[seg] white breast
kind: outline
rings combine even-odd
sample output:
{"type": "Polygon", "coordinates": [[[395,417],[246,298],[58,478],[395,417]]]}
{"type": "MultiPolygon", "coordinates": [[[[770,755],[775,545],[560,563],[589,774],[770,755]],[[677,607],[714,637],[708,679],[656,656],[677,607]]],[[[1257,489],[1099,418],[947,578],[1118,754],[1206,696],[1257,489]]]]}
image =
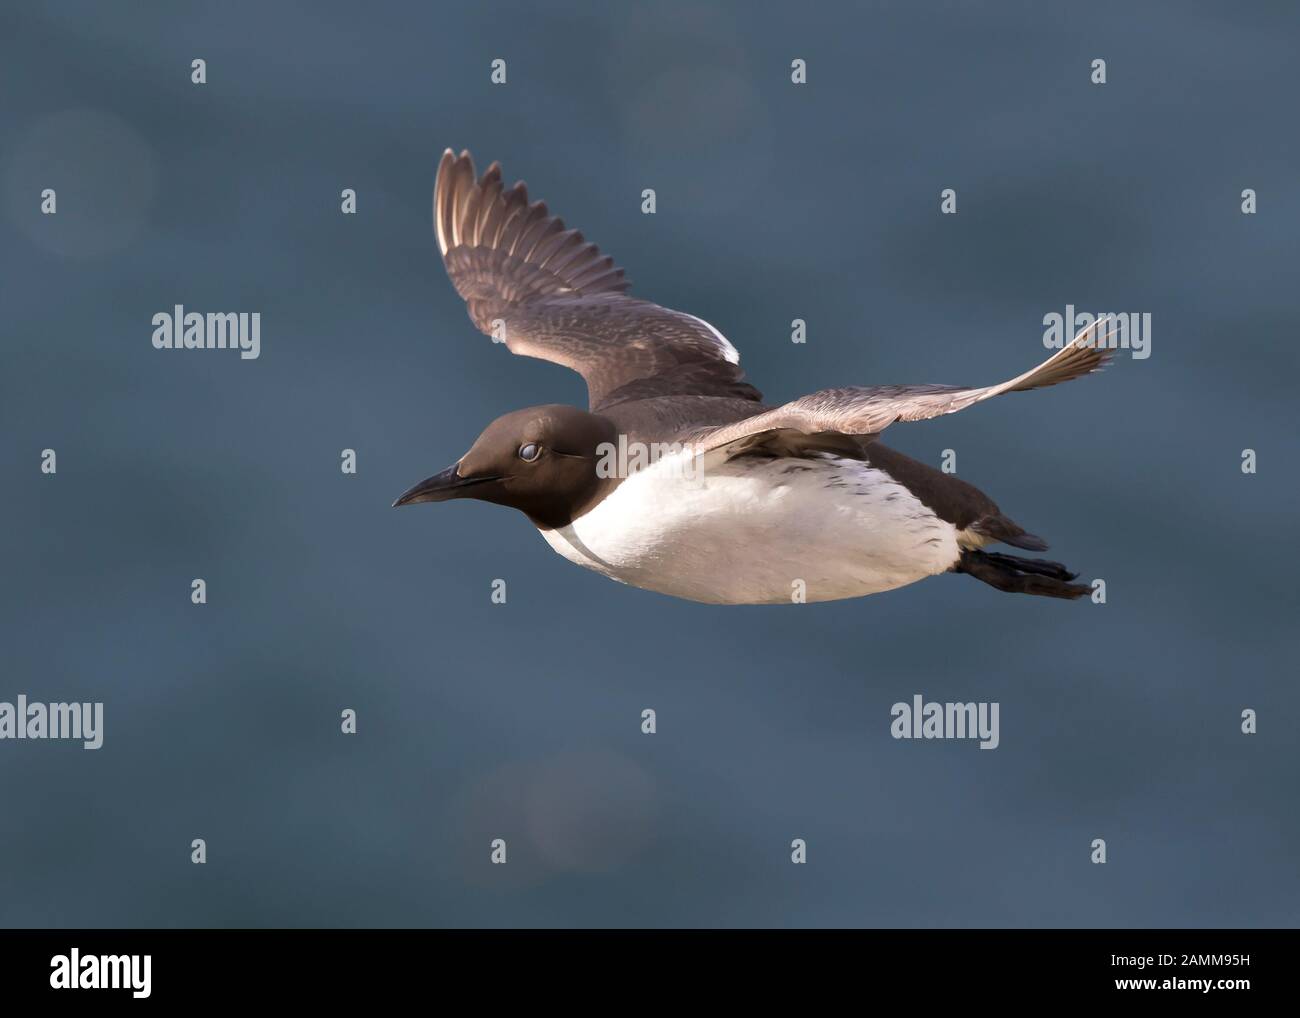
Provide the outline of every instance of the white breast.
{"type": "Polygon", "coordinates": [[[936,515],[888,475],[859,461],[826,455],[812,459],[734,459],[705,470],[700,478],[687,479],[680,457],[666,458],[627,479],[597,506],[565,528],[541,531],[550,545],[567,559],[628,584],[696,601],[735,604],[834,600],[892,589],[947,570],[959,557],[956,529],[936,515]]]}

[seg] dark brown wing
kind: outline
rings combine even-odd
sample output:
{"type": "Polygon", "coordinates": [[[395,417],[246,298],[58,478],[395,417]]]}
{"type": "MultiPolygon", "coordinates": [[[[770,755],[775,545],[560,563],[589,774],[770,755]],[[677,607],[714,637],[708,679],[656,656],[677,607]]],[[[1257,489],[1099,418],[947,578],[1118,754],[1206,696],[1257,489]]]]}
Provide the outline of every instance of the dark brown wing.
{"type": "Polygon", "coordinates": [[[436,235],[447,271],[477,328],[515,353],[561,364],[578,372],[586,380],[593,411],[633,399],[686,394],[759,400],[761,395],[744,381],[736,350],[711,324],[689,315],[627,296],[623,270],[538,201],[531,203],[522,180],[506,190],[496,162],[478,179],[468,151],[455,156],[449,148],[442,157],[435,186],[433,214],[436,235]]]}

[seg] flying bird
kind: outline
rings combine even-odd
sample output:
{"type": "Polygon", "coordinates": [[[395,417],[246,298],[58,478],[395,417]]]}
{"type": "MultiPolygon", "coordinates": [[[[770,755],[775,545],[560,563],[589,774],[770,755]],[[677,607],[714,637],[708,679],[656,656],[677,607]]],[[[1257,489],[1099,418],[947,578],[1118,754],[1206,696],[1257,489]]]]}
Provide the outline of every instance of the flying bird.
{"type": "Polygon", "coordinates": [[[833,387],[772,407],[743,377],[736,348],[712,325],[692,315],[629,296],[624,271],[528,193],[523,181],[505,188],[498,162],[477,177],[471,155],[447,150],[440,161],[433,199],[434,230],[447,272],[476,326],[516,354],[550,361],[577,371],[588,385],[588,409],[552,404],[520,409],[494,420],[456,463],[404,492],[394,506],[468,498],[509,506],[524,513],[559,555],[623,583],[698,602],[728,604],[813,602],[855,597],[893,589],[939,573],[965,573],[1001,591],[1074,599],[1091,591],[1060,563],[984,550],[997,542],[1033,552],[1047,549],[974,486],[885,447],[878,437],[890,425],[951,414],[1001,394],[1051,386],[1097,370],[1110,355],[1095,323],[1038,366],[1005,382],[981,387],[930,384],[833,387]]]}

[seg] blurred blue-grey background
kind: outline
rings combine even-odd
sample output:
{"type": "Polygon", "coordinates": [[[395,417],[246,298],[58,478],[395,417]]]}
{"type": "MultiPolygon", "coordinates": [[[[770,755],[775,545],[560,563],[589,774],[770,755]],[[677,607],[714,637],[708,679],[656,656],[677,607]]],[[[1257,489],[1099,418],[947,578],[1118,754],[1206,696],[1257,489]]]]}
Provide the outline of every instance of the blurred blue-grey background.
{"type": "Polygon", "coordinates": [[[268,3],[9,6],[0,17],[0,213],[3,700],[103,700],[105,745],[0,741],[0,923],[7,926],[936,925],[1294,925],[1300,920],[1296,460],[1299,12],[1284,3],[692,3],[268,3]],[[619,586],[558,559],[521,515],[478,503],[390,510],[397,493],[458,457],[493,416],[522,405],[586,399],[576,374],[509,355],[475,332],[442,269],[429,224],[434,168],[447,145],[495,160],[625,265],[635,293],[709,319],[739,346],[750,378],[776,401],[838,383],[998,381],[1042,358],[1043,315],[1066,309],[1153,314],[1152,354],[1085,381],[890,432],[891,444],[933,465],[951,447],[960,473],[1052,545],[1051,555],[1108,584],[1106,605],[1009,596],[953,575],[864,600],[787,608],[711,608],[619,586]],[[180,302],[192,310],[262,312],[262,357],[153,350],[151,316],[180,302]],[[913,696],[1001,703],[1001,746],[892,740],[889,706],[913,696]],[[941,189],[958,191],[958,215],[939,215],[941,189]],[[505,868],[488,862],[494,837],[510,845],[505,868]],[[1091,839],[1107,839],[1107,865],[1089,863],[1091,839]],[[190,604],[192,578],[207,580],[209,604],[190,604]],[[807,840],[808,865],[790,864],[791,839],[807,840]],[[207,839],[208,864],[190,863],[191,839],[207,839]],[[791,319],[808,321],[807,345],[790,343],[791,319]],[[340,734],[342,709],[358,711],[358,734],[340,734]],[[358,451],[358,475],[340,473],[343,448],[358,451]],[[192,59],[207,60],[208,84],[190,84],[192,59]],[[1244,708],[1259,712],[1258,735],[1240,733],[1244,708]],[[57,215],[39,214],[45,187],[57,189],[57,215]],[[643,708],[658,711],[658,734],[640,733],[643,708]],[[43,448],[57,450],[57,475],[39,472],[43,448]],[[790,83],[792,59],[807,60],[808,84],[790,83]],[[351,187],[359,214],[340,214],[340,190],[351,187]],[[507,60],[507,85],[489,82],[493,59],[507,60]],[[658,192],[657,215],[640,214],[645,187],[658,192]],[[1244,188],[1258,192],[1258,215],[1241,214],[1244,188]],[[489,601],[495,578],[508,581],[507,605],[489,601]]]}

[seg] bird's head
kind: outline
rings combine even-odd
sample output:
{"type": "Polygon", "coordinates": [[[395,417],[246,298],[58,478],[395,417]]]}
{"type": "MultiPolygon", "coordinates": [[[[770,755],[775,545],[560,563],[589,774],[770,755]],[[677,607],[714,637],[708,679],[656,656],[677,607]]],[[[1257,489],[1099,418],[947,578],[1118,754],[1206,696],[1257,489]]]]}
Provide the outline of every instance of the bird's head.
{"type": "Polygon", "coordinates": [[[513,507],[525,513],[537,526],[549,529],[565,526],[595,501],[608,481],[597,475],[601,444],[617,442],[616,426],[606,418],[564,405],[546,405],[519,410],[499,417],[489,425],[457,463],[410,488],[394,502],[394,507],[423,502],[436,502],[459,498],[471,498],[513,507]]]}

